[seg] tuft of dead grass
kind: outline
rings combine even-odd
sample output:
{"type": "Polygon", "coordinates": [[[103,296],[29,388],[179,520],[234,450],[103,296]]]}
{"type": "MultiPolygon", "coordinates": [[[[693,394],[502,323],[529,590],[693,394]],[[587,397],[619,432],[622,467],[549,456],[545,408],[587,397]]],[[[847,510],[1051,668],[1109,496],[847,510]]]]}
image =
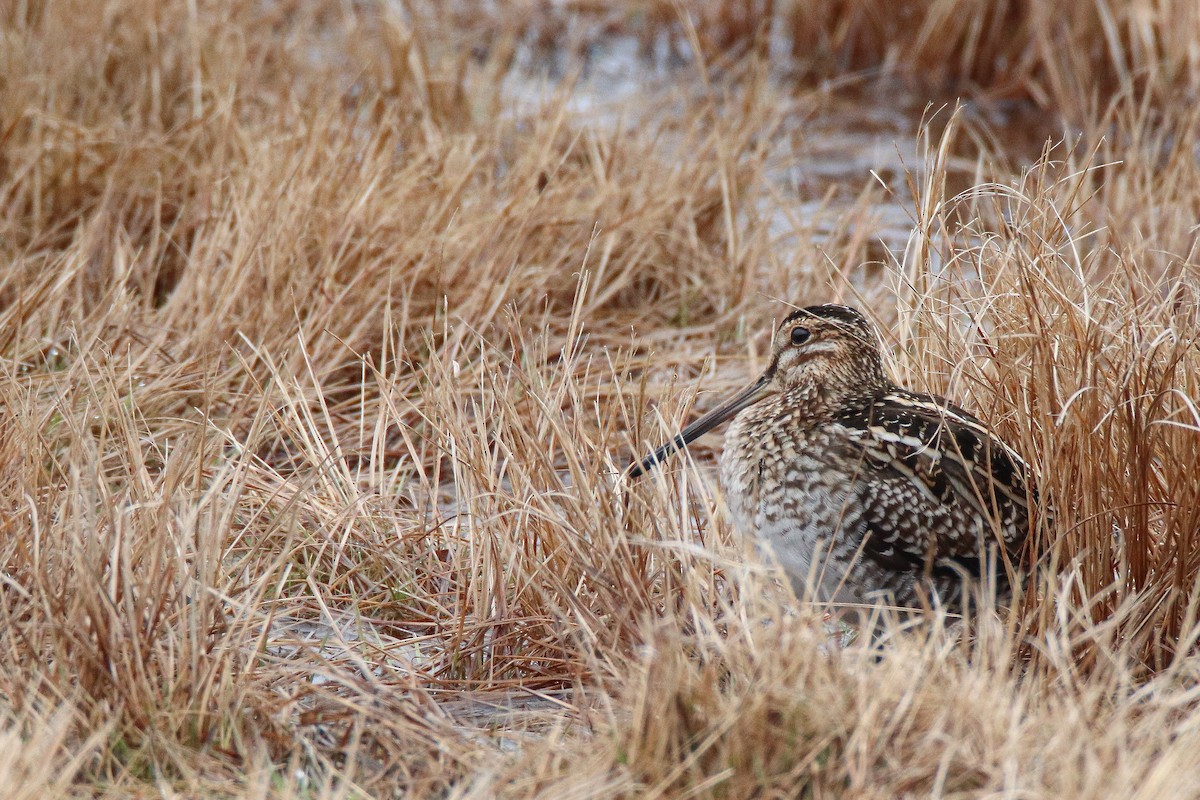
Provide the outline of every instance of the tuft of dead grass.
{"type": "Polygon", "coordinates": [[[700,3],[687,15],[664,3],[344,4],[44,0],[0,10],[0,783],[11,796],[747,796],[1196,796],[1198,436],[1196,113],[1176,101],[1195,92],[1195,32],[1176,3],[1072,4],[1051,21],[1035,6],[700,3]],[[814,610],[795,602],[729,527],[710,467],[716,439],[698,442],[682,466],[631,486],[617,477],[626,462],[763,363],[765,336],[786,305],[829,299],[867,307],[888,332],[893,372],[909,386],[948,394],[986,417],[1035,465],[1047,508],[1035,537],[1045,565],[1012,616],[899,625],[882,653],[838,640],[814,610]],[[987,97],[1033,97],[1041,129],[1074,131],[1034,156],[987,97]],[[614,62],[653,73],[619,102],[604,92],[614,62]],[[922,109],[931,85],[969,96],[966,106],[922,109]],[[889,76],[914,76],[899,103],[889,76]]]}

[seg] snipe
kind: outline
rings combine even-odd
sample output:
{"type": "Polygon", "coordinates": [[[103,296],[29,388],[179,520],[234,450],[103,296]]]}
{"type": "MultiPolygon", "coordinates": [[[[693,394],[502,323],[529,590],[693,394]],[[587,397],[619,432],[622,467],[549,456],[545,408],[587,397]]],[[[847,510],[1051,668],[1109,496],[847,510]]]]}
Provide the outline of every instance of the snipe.
{"type": "Polygon", "coordinates": [[[1015,567],[1029,527],[1030,474],[1024,461],[977,418],[943,398],[904,390],[885,377],[878,335],[860,311],[841,305],[820,305],[790,313],[775,335],[770,366],[756,381],[683,430],[677,437],[629,470],[636,477],[732,416],[721,461],[721,480],[737,526],[772,551],[800,594],[840,604],[884,603],[917,608],[937,601],[951,610],[961,607],[965,589],[994,574],[985,584],[1001,595],[1009,593],[1009,570],[1015,567]]]}

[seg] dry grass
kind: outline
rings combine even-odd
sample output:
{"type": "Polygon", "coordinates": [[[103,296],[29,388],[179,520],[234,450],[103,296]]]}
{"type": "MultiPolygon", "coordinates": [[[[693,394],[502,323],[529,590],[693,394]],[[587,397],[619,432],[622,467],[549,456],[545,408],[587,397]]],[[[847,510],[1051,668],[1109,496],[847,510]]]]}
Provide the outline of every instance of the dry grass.
{"type": "Polygon", "coordinates": [[[4,797],[183,796],[292,797],[435,796],[1200,797],[1200,583],[1200,366],[1196,219],[1200,216],[1200,119],[1195,111],[1200,41],[1193,3],[1073,2],[1050,21],[1036,3],[700,3],[686,20],[667,2],[390,4],[29,0],[0,7],[0,784],[4,797]],[[765,331],[786,306],[834,298],[871,308],[890,335],[893,372],[911,386],[949,394],[993,422],[1035,465],[1056,522],[1036,532],[1048,569],[1011,617],[897,626],[883,653],[832,640],[816,611],[791,599],[730,529],[715,491],[707,440],[685,466],[628,487],[616,470],[762,363],[765,331]],[[887,107],[891,76],[914,78],[904,90],[917,110],[931,85],[973,101],[903,136],[915,159],[811,172],[821,126],[861,134],[860,103],[887,107]],[[658,66],[646,89],[617,110],[585,106],[572,82],[628,33],[658,66]],[[986,96],[1030,97],[1045,110],[1038,130],[1072,129],[1068,140],[1031,159],[1027,131],[988,122],[986,96]],[[906,243],[887,214],[910,214],[906,243]],[[543,84],[547,100],[517,102],[543,84]]]}

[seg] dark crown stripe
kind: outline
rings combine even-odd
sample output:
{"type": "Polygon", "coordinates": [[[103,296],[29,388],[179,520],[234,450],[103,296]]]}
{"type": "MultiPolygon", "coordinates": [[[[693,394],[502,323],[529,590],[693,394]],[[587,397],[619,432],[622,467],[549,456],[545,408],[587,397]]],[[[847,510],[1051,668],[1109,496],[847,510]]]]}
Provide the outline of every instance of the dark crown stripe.
{"type": "Polygon", "coordinates": [[[804,310],[811,315],[836,322],[861,326],[865,324],[866,320],[861,313],[847,306],[829,304],[808,307],[804,310]]]}
{"type": "Polygon", "coordinates": [[[868,328],[868,323],[861,313],[849,307],[835,304],[811,306],[795,310],[785,318],[784,324],[814,318],[826,320],[842,325],[863,329],[868,328]]]}

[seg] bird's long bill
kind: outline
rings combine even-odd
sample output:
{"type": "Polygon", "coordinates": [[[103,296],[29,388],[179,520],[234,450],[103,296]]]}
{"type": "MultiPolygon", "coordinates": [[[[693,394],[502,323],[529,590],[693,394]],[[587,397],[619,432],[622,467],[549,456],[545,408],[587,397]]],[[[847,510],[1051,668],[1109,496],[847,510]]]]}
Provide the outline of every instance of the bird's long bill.
{"type": "Polygon", "coordinates": [[[632,466],[628,472],[629,478],[635,478],[648,471],[702,435],[768,395],[770,380],[768,375],[764,375],[756,381],[723,402],[717,407],[687,427],[670,441],[657,449],[654,453],[632,466]]]}

